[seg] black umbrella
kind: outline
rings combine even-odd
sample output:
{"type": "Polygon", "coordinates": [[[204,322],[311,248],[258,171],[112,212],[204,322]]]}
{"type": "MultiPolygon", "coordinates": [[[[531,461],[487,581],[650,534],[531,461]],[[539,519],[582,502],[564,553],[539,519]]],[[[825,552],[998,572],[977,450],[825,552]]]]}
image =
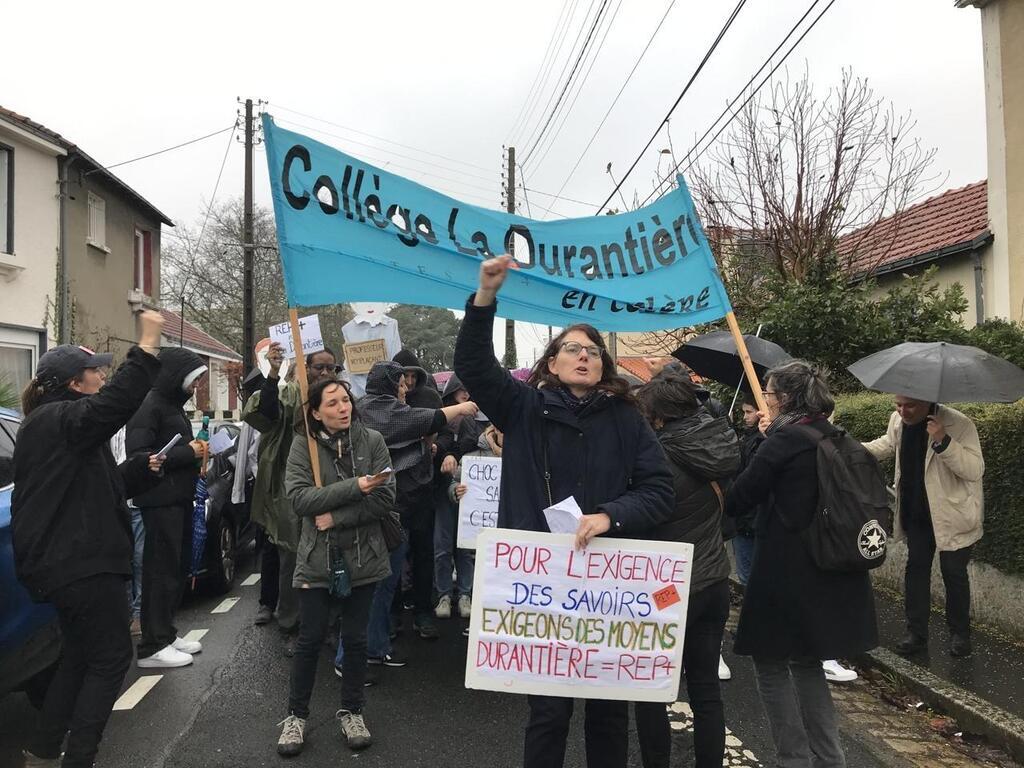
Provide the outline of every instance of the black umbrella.
{"type": "Polygon", "coordinates": [[[1009,362],[975,347],[939,342],[916,343],[908,342],[870,355],[849,366],[848,370],[868,388],[930,402],[1012,402],[1024,397],[1024,370],[1009,362]]]}
{"type": "MultiPolygon", "coordinates": [[[[718,331],[692,338],[671,354],[687,365],[700,376],[733,387],[743,378],[745,386],[744,370],[732,334],[726,331],[718,331]]],[[[761,337],[745,334],[744,339],[758,378],[762,380],[767,370],[793,357],[781,347],[761,337]]]]}

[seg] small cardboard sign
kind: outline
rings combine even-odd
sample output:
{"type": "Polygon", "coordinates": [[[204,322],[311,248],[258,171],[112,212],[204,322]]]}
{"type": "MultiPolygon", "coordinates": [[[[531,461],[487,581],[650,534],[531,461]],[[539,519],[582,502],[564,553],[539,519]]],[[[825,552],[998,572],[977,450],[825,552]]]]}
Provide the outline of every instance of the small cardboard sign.
{"type": "Polygon", "coordinates": [[[388,360],[385,343],[383,338],[344,344],[345,363],[348,371],[357,374],[364,374],[369,373],[375,363],[388,360]]]}
{"type": "Polygon", "coordinates": [[[675,585],[671,584],[651,594],[656,606],[660,610],[664,610],[673,605],[681,600],[675,585]]]}
{"type": "MultiPolygon", "coordinates": [[[[302,354],[307,355],[324,350],[325,346],[320,327],[319,315],[313,314],[299,319],[300,338],[302,343],[302,354]]],[[[292,359],[296,358],[290,322],[283,322],[270,327],[269,334],[271,341],[280,344],[284,350],[286,359],[292,359]]]]}

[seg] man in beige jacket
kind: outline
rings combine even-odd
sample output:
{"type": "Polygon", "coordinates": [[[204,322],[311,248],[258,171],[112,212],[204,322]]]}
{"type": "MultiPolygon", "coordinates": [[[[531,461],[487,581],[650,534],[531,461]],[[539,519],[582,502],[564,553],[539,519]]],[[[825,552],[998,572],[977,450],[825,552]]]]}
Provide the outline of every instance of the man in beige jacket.
{"type": "Polygon", "coordinates": [[[967,567],[972,547],[983,535],[983,484],[984,462],[976,427],[968,417],[954,409],[902,396],[896,396],[896,413],[891,416],[886,435],[864,445],[878,459],[895,458],[895,483],[897,494],[896,537],[907,537],[908,559],[905,574],[905,595],[908,635],[896,645],[896,651],[907,656],[927,649],[930,606],[930,576],[935,549],[939,550],[940,567],[946,594],[946,618],[951,637],[950,654],[962,658],[971,653],[970,628],[970,589],[967,567]]]}

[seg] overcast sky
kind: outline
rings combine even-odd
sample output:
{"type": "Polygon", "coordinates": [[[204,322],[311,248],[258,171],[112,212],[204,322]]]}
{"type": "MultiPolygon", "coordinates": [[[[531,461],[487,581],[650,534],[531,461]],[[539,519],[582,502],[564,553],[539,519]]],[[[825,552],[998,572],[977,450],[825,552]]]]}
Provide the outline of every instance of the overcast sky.
{"type": "MultiPolygon", "coordinates": [[[[17,3],[5,9],[0,105],[29,116],[69,138],[102,163],[113,164],[228,127],[235,121],[236,97],[263,99],[279,123],[472,203],[501,207],[502,144],[514,142],[522,158],[549,111],[548,102],[575,39],[603,0],[550,0],[356,3],[110,2],[17,3]],[[566,28],[561,56],[543,79],[535,83],[554,31],[566,28]]],[[[952,0],[838,0],[787,61],[792,73],[808,72],[823,93],[848,66],[902,111],[913,111],[921,144],[937,149],[935,169],[952,188],[985,178],[984,89],[979,11],[955,9],[952,0]]],[[[560,189],[667,8],[670,0],[608,0],[607,23],[596,31],[596,55],[569,115],[552,123],[550,149],[542,142],[525,167],[531,213],[538,218],[549,203],[561,215],[590,215],[612,190],[606,164],[618,179],[652,135],[736,3],[677,0],[627,88],[562,194],[592,206],[542,196],[560,189]]],[[[805,10],[811,0],[750,0],[671,120],[672,145],[680,156],[703,133],[805,10]]],[[[211,195],[229,141],[226,133],[185,148],[115,169],[116,173],[178,223],[197,219],[211,195]]],[[[628,195],[649,193],[658,150],[669,145],[663,133],[624,187],[628,195]]],[[[217,198],[242,194],[242,146],[230,147],[217,198]]],[[[256,202],[270,206],[264,154],[256,155],[256,202]]],[[[523,330],[520,357],[530,358],[537,339],[523,330]]]]}

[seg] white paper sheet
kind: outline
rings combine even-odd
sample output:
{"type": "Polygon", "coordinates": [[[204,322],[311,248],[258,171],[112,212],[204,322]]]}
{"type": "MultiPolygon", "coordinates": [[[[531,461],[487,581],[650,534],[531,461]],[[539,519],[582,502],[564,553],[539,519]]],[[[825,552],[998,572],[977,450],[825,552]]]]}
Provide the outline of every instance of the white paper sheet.
{"type": "Polygon", "coordinates": [[[567,533],[576,534],[582,515],[582,511],[574,497],[571,496],[543,510],[551,533],[567,533]]]}

